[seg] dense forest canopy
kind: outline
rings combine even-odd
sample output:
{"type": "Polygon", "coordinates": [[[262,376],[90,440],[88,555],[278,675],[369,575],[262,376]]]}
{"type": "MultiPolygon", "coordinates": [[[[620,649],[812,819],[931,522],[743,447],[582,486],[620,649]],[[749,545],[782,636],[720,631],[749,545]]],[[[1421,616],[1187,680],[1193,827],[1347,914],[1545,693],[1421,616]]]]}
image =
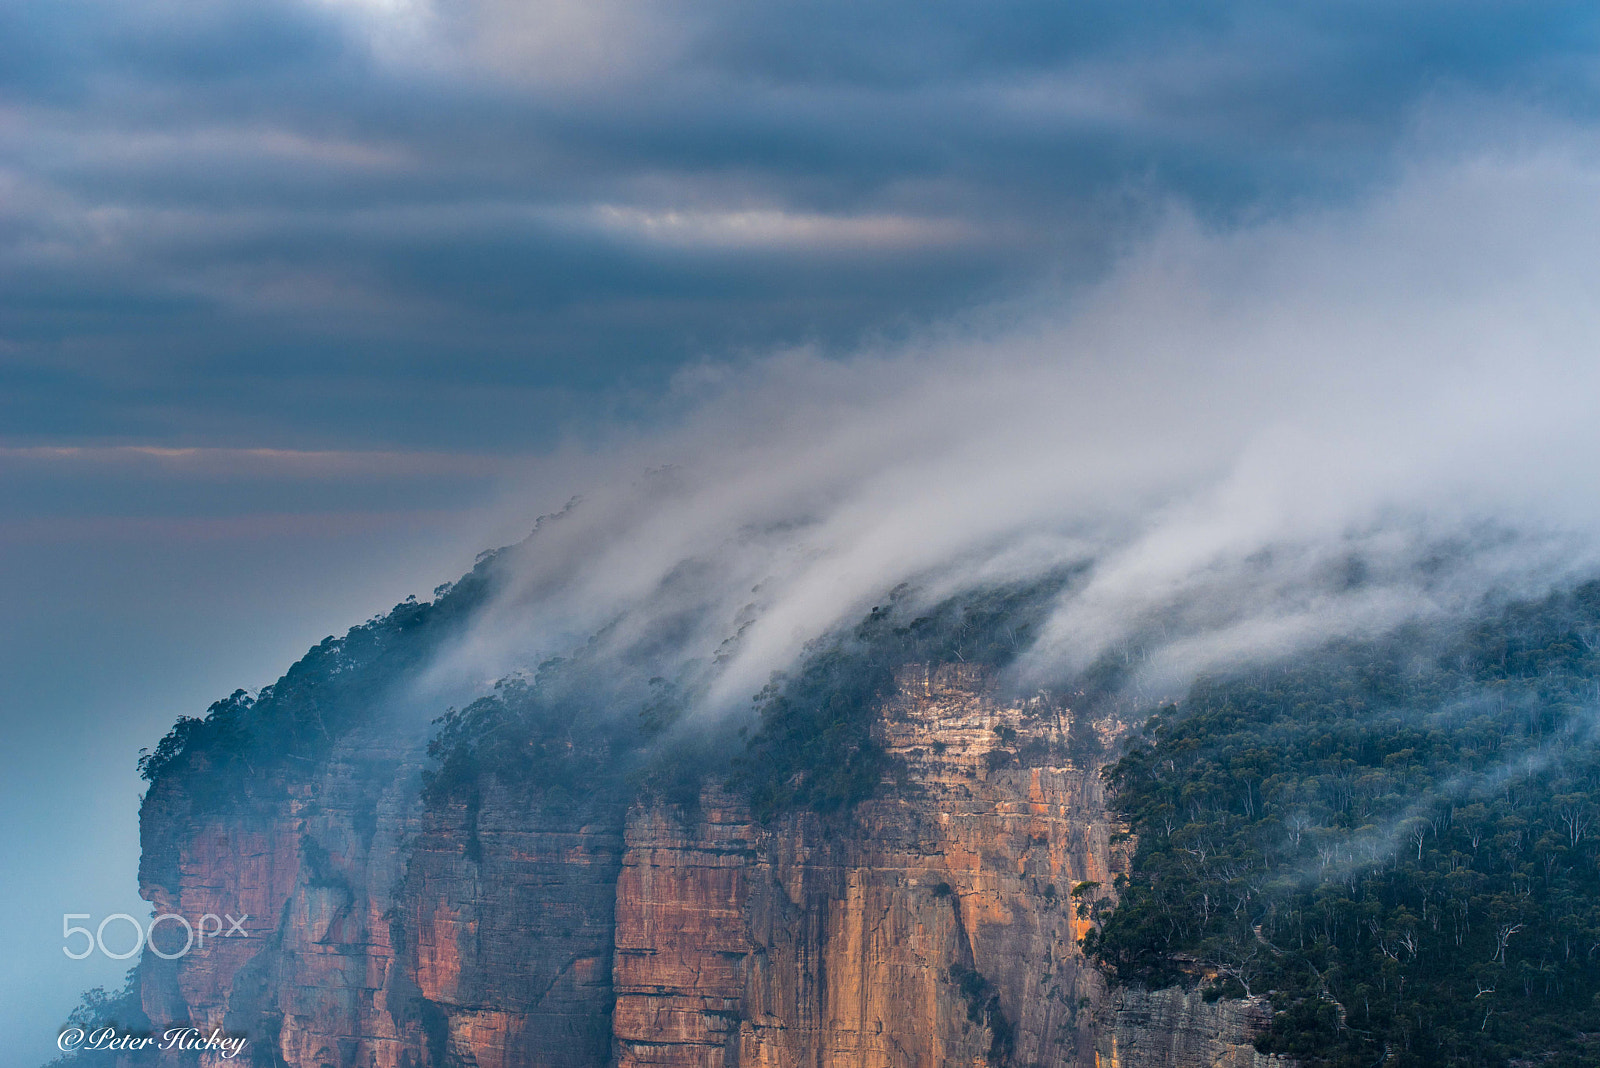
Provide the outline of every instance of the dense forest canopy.
{"type": "Polygon", "coordinates": [[[287,759],[312,760],[326,753],[339,737],[379,715],[409,679],[424,668],[448,640],[459,634],[494,589],[497,551],[482,554],[476,567],[458,582],[438,587],[434,601],[407,600],[338,637],[328,636],[298,661],[278,680],[254,695],[240,689],[213,704],[203,717],[182,716],[153,749],[141,750],[137,768],[142,778],[155,785],[166,775],[180,776],[193,800],[202,806],[233,803],[251,791],[270,787],[271,772],[287,759]]]}
{"type": "Polygon", "coordinates": [[[1116,908],[1105,898],[1083,907],[1102,922],[1086,946],[1118,978],[1155,985],[1202,980],[1213,994],[1267,994],[1277,1013],[1260,1049],[1291,1054],[1311,1066],[1504,1065],[1514,1060],[1572,1066],[1600,1064],[1600,732],[1600,583],[1493,612],[1471,625],[1405,629],[1380,640],[1337,643],[1314,654],[1195,685],[1185,700],[1152,716],[1129,751],[1103,773],[1139,842],[1130,876],[1120,881],[1116,908]]]}

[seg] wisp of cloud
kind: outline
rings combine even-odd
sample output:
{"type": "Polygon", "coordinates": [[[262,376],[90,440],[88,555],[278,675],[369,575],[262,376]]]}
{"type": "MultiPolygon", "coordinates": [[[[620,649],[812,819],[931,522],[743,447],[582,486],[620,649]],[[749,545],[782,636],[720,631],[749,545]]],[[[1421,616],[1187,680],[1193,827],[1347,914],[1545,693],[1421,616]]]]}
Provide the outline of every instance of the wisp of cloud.
{"type": "Polygon", "coordinates": [[[703,366],[679,376],[672,426],[547,461],[520,492],[542,499],[579,498],[514,552],[511,584],[434,670],[436,684],[475,686],[591,641],[624,671],[659,675],[698,663],[707,715],[738,707],[816,638],[856,619],[902,583],[921,601],[1077,566],[1079,577],[1060,594],[1043,629],[1010,672],[1019,687],[1068,679],[1114,649],[1137,649],[1135,684],[1146,695],[1171,692],[1197,673],[1477,605],[1487,596],[1529,594],[1595,570],[1600,539],[1600,433],[1591,410],[1600,390],[1600,159],[1569,137],[1527,150],[1417,163],[1386,192],[1363,203],[1217,230],[1174,210],[1093,289],[1035,294],[843,361],[792,350],[735,367],[703,366]]]}

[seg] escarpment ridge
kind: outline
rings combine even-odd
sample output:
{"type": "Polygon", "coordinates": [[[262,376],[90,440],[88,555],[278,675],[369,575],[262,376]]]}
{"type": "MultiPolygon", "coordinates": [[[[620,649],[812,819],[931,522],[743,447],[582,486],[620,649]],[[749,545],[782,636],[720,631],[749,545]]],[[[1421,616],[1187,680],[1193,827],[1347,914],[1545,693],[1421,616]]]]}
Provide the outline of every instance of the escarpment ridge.
{"type": "MultiPolygon", "coordinates": [[[[1335,1068],[1362,1063],[1508,1065],[1535,1053],[1551,1068],[1593,1064],[1600,1024],[1600,920],[1599,584],[1262,663],[1194,683],[1180,702],[1139,708],[1116,672],[1137,655],[1097,666],[1072,687],[1018,694],[1005,671],[1055,589],[1046,583],[911,611],[891,600],[764,689],[745,723],[695,719],[704,676],[619,671],[610,655],[555,658],[426,724],[393,703],[494,587],[493,559],[430,604],[409,603],[315,649],[272,687],[219,701],[204,719],[183,720],[143,761],[141,890],[160,915],[240,917],[238,934],[181,948],[152,938],[126,997],[101,1006],[122,1022],[244,1037],[253,1064],[342,1068],[741,1066],[1225,1066],[1335,1068]]],[[[232,1060],[216,1050],[119,1052],[123,1068],[232,1060]]]]}

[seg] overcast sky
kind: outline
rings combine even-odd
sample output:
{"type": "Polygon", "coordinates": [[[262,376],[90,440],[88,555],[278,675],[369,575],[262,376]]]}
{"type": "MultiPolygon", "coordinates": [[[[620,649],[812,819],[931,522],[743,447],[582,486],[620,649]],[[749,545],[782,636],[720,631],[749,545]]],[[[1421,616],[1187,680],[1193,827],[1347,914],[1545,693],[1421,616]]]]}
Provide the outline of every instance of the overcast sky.
{"type": "Polygon", "coordinates": [[[0,331],[0,427],[5,445],[129,445],[510,451],[538,448],[604,414],[634,415],[675,365],[807,340],[838,348],[994,297],[1045,272],[1090,271],[1165,196],[1214,218],[1240,217],[1358,192],[1385,175],[1406,138],[1455,138],[1461,114],[1517,103],[1586,117],[1595,105],[1593,50],[1600,11],[1585,3],[1058,4],[1054,3],[779,4],[378,0],[21,0],[0,8],[0,331]]]}
{"type": "Polygon", "coordinates": [[[540,482],[549,498],[506,496],[551,454],[673,424],[697,380],[797,347],[836,360],[1092,285],[1177,211],[1213,234],[1359,206],[1410,180],[1419,160],[1449,160],[1555,128],[1587,138],[1600,106],[1600,7],[1590,3],[667,3],[614,0],[0,0],[0,707],[6,924],[0,926],[0,1064],[37,1065],[78,991],[121,971],[61,957],[60,914],[136,911],[136,749],[230,690],[269,683],[305,646],[463,571],[478,548],[517,538],[529,519],[583,486],[540,482]]]}

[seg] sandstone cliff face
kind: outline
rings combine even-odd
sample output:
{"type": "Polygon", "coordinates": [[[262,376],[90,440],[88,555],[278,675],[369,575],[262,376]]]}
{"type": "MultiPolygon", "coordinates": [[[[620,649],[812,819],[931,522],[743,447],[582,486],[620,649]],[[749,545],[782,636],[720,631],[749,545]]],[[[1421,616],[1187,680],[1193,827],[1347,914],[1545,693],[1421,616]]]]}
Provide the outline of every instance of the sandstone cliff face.
{"type": "Polygon", "coordinates": [[[1154,991],[1112,990],[1104,1013],[1108,1024],[1098,1037],[1102,1068],[1155,1065],[1203,1065],[1215,1068],[1282,1068],[1293,1063],[1277,1056],[1261,1054],[1240,1037],[1258,1033],[1270,1024],[1271,1009],[1265,998],[1225,999],[1207,1003],[1199,992],[1174,989],[1154,991]]]}
{"type": "Polygon", "coordinates": [[[794,812],[762,825],[734,798],[709,788],[694,807],[621,803],[547,812],[491,790],[470,806],[429,809],[419,801],[420,753],[357,734],[303,780],[284,780],[281,796],[224,817],[195,816],[177,786],[152,791],[143,816],[143,893],[164,912],[249,914],[249,938],[216,939],[171,963],[146,955],[142,993],[150,1018],[248,1033],[257,1063],[372,1068],[664,1066],[794,1068],[1039,1065],[1132,1068],[1269,1065],[1249,1044],[1267,1012],[1258,1002],[1208,1002],[1182,992],[1111,990],[1081,956],[1073,888],[1089,881],[1107,887],[1128,862],[1128,845],[1113,844],[1095,761],[1067,756],[1071,712],[1043,700],[1003,705],[986,696],[980,671],[962,665],[906,669],[883,712],[879,736],[909,774],[847,815],[794,812]]]}

